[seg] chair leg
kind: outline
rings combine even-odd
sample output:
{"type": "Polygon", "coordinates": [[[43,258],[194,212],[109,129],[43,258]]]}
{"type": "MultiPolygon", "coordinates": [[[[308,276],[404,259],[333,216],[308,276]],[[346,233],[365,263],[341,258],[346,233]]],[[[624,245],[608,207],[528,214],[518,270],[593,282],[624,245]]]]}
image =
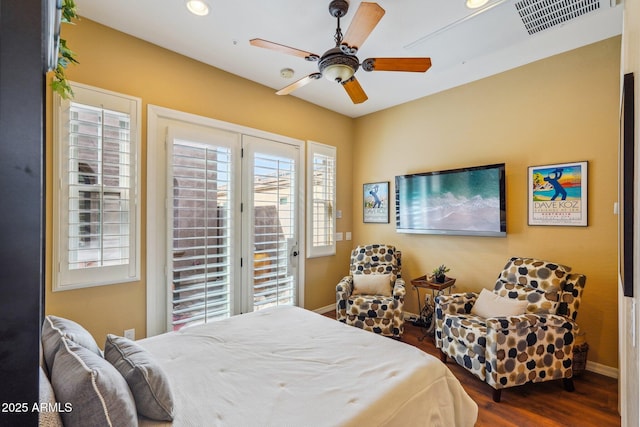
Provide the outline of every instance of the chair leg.
{"type": "Polygon", "coordinates": [[[569,392],[573,392],[575,389],[573,381],[573,378],[563,378],[563,382],[565,390],[569,392]]]}
{"type": "Polygon", "coordinates": [[[440,360],[444,363],[446,363],[447,359],[447,355],[440,349],[440,360]]]}
{"type": "Polygon", "coordinates": [[[493,389],[493,401],[497,403],[499,403],[501,399],[501,395],[502,389],[493,389]]]}

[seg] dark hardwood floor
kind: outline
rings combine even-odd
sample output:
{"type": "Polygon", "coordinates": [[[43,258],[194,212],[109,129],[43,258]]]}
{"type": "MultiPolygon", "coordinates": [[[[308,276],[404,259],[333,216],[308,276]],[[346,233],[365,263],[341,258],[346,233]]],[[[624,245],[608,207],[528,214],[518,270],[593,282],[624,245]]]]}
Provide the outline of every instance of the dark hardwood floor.
{"type": "MultiPolygon", "coordinates": [[[[461,383],[472,399],[478,404],[479,412],[476,427],[532,427],[549,426],[604,427],[621,425],[621,419],[618,413],[618,380],[587,371],[574,378],[575,392],[565,391],[561,380],[520,386],[503,390],[500,404],[492,400],[492,388],[458,365],[452,360],[448,358],[447,365],[461,383]]],[[[404,334],[401,341],[419,348],[439,358],[439,351],[435,346],[432,336],[427,336],[423,341],[418,340],[423,336],[422,330],[411,323],[406,321],[404,334]]],[[[326,316],[335,318],[335,312],[328,312],[326,316]]]]}

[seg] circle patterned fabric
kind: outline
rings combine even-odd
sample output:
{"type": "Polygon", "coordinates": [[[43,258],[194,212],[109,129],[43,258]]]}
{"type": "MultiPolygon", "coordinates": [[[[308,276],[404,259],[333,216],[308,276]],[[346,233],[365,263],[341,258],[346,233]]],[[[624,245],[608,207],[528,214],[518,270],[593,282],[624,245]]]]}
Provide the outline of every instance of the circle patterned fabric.
{"type": "Polygon", "coordinates": [[[529,382],[539,382],[573,376],[573,349],[576,337],[580,332],[575,321],[586,279],[584,275],[571,272],[571,268],[563,265],[533,258],[512,257],[507,263],[495,283],[494,292],[505,297],[529,301],[526,313],[518,316],[483,318],[470,313],[478,294],[471,292],[437,296],[436,301],[436,325],[435,336],[436,346],[445,354],[496,389],[500,389],[519,385],[529,382]]]}

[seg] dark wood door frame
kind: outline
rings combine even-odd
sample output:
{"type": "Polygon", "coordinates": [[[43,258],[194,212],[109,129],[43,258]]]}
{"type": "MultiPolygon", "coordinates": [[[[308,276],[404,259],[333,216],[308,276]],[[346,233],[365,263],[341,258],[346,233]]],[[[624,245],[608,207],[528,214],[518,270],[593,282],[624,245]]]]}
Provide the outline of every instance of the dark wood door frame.
{"type": "Polygon", "coordinates": [[[44,248],[44,108],[43,28],[45,0],[0,0],[0,385],[0,410],[0,426],[37,425],[38,412],[33,410],[33,404],[38,402],[39,342],[43,306],[44,248]],[[23,404],[10,406],[9,402],[23,404]]]}

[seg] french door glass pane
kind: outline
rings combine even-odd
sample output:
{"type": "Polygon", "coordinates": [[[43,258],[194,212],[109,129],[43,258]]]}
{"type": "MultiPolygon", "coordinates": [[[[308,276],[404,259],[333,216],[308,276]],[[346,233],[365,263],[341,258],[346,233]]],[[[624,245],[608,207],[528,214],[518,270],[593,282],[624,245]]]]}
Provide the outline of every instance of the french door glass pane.
{"type": "Polygon", "coordinates": [[[172,169],[173,182],[172,291],[172,329],[177,330],[184,326],[225,318],[231,316],[231,270],[230,249],[232,240],[231,229],[230,200],[231,152],[229,148],[174,139],[173,144],[172,169]]]}
{"type": "Polygon", "coordinates": [[[289,268],[291,245],[295,238],[297,204],[295,193],[296,162],[294,158],[283,157],[262,153],[255,153],[253,159],[253,176],[254,252],[253,287],[253,311],[276,305],[294,305],[296,300],[295,290],[296,282],[289,268]]]}

